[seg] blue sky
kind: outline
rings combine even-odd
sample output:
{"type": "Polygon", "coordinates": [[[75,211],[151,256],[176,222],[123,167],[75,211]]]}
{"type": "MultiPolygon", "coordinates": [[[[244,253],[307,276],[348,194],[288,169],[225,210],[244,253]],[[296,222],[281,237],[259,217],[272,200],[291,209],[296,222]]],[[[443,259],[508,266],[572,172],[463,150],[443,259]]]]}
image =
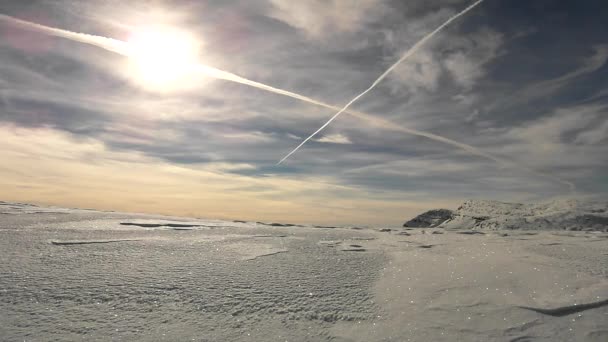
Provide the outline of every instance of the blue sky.
{"type": "MultiPolygon", "coordinates": [[[[444,30],[396,70],[352,108],[409,128],[430,132],[473,146],[510,163],[505,166],[433,140],[374,125],[345,113],[280,167],[275,163],[334,114],[331,110],[235,83],[195,76],[171,91],[151,88],[137,80],[124,57],[92,46],[28,31],[0,20],[0,129],[5,141],[0,148],[0,189],[3,199],[72,206],[239,219],[329,223],[397,224],[425,209],[456,206],[467,197],[514,201],[534,201],[569,196],[605,198],[608,191],[608,41],[607,4],[601,1],[569,1],[543,0],[523,2],[487,0],[444,30]],[[575,193],[555,178],[576,184],[575,193]]],[[[340,106],[361,92],[418,40],[472,2],[457,0],[394,1],[382,0],[292,1],[288,0],[141,2],[139,1],[3,1],[0,13],[58,28],[126,40],[132,28],[155,21],[189,31],[201,44],[199,59],[203,63],[261,82],[340,106]]]]}

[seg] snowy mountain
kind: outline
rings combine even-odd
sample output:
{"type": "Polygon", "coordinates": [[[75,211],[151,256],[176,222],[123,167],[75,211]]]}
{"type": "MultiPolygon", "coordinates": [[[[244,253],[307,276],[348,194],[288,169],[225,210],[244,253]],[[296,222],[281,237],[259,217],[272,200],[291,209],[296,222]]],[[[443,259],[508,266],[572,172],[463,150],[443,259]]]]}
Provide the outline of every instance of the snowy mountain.
{"type": "Polygon", "coordinates": [[[445,209],[433,210],[424,213],[405,223],[404,227],[435,227],[449,229],[510,229],[533,230],[568,230],[579,231],[583,230],[608,231],[608,202],[598,202],[568,199],[534,204],[509,203],[486,200],[467,200],[455,211],[445,209]]]}

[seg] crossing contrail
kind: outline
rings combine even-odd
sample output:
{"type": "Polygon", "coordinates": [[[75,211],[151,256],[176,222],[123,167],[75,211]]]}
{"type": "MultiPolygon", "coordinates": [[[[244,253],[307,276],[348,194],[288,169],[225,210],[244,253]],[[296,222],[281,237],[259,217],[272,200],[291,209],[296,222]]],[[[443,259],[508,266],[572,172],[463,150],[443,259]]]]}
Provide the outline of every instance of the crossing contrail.
{"type": "Polygon", "coordinates": [[[434,36],[453,21],[470,11],[484,0],[479,0],[466,8],[462,11],[453,16],[433,31],[428,34],[415,44],[396,62],[392,65],[382,74],[364,91],[355,97],[350,101],[318,129],[304,140],[294,149],[281,159],[276,165],[279,165],[293,154],[312,138],[326,127],[342,113],[346,111],[350,106],[374,88],[393,70],[400,64],[412,55],[423,45],[434,36]]]}
{"type": "MultiPolygon", "coordinates": [[[[246,85],[280,95],[285,96],[333,110],[338,110],[338,114],[345,112],[374,126],[385,129],[423,137],[461,149],[470,154],[496,162],[501,165],[521,170],[567,185],[570,189],[574,189],[574,184],[550,175],[539,172],[508,160],[496,157],[473,146],[462,143],[433,133],[417,130],[396,124],[387,120],[364,113],[346,109],[353,101],[344,108],[336,106],[302,95],[241,77],[235,74],[199,63],[191,66],[195,72],[199,72],[207,76],[246,85]]],[[[5,15],[0,13],[0,21],[4,21],[25,29],[36,31],[41,33],[91,45],[128,57],[134,53],[133,49],[128,42],[106,37],[75,32],[46,26],[5,15]]],[[[479,0],[464,11],[453,17],[439,28],[419,42],[394,65],[377,80],[374,85],[383,78],[400,62],[412,54],[415,47],[419,46],[433,34],[437,32],[451,21],[472,8],[483,0],[479,0]]],[[[315,134],[326,126],[329,122],[319,129],[315,134]]],[[[289,155],[293,154],[294,151],[281,161],[285,160],[289,155]]],[[[311,135],[304,143],[312,137],[311,135]]],[[[336,115],[330,121],[334,119],[336,115]]]]}

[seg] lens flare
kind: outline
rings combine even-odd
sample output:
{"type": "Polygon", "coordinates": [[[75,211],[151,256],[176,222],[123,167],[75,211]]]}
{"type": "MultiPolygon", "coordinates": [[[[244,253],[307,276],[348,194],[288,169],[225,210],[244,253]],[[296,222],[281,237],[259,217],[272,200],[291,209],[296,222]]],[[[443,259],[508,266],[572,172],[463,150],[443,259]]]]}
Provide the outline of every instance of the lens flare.
{"type": "Polygon", "coordinates": [[[167,87],[181,80],[188,75],[191,66],[196,64],[198,59],[198,43],[190,36],[184,32],[172,28],[159,26],[141,28],[134,31],[128,41],[130,51],[128,55],[132,66],[142,84],[157,87],[167,87]]]}

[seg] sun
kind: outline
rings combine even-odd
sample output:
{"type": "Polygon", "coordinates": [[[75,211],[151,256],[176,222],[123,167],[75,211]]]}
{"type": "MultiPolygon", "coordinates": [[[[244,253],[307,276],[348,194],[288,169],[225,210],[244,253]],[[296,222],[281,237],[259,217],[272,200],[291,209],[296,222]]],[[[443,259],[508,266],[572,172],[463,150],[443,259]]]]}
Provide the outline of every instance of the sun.
{"type": "Polygon", "coordinates": [[[199,44],[192,36],[185,32],[174,28],[161,26],[141,27],[133,31],[128,41],[130,64],[138,80],[145,86],[164,89],[174,86],[186,77],[197,62],[199,44]]]}

